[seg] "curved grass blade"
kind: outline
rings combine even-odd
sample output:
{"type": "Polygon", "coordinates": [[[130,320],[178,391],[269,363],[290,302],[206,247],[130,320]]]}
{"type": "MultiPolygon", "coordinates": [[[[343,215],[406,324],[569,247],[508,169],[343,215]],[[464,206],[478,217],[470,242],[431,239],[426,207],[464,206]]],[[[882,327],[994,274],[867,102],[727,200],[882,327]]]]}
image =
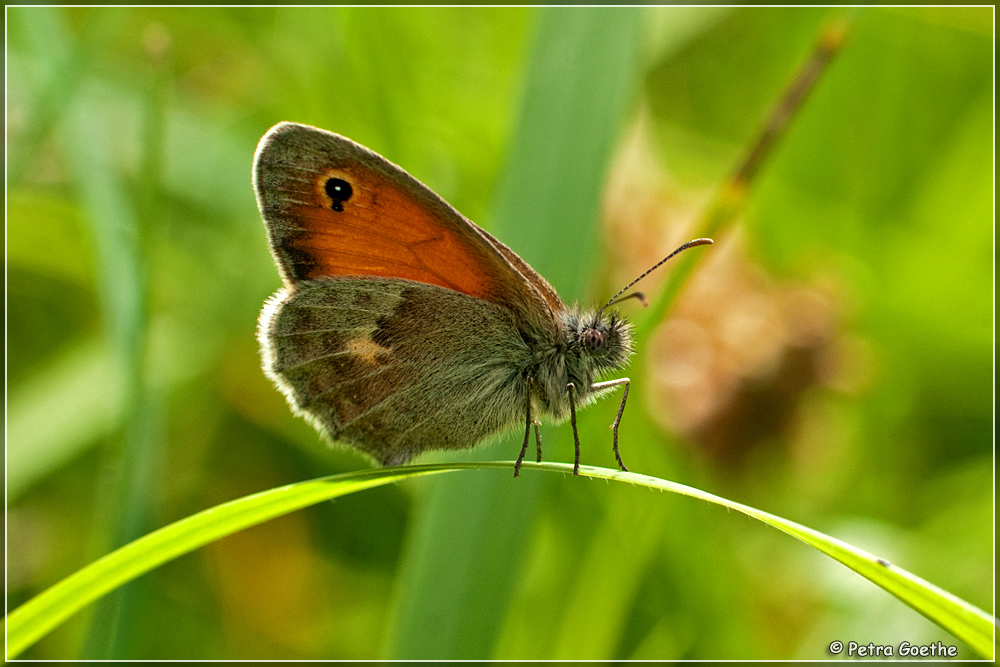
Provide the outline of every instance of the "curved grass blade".
{"type": "Polygon", "coordinates": [[[890,593],[915,610],[962,641],[984,658],[993,659],[994,653],[993,644],[996,619],[977,607],[911,573],[848,543],[779,516],[685,485],[653,477],[607,469],[581,466],[579,475],[600,479],[617,480],[692,497],[738,511],[786,533],[826,554],[890,593]]]}
{"type": "Polygon", "coordinates": [[[326,477],[275,488],[218,505],[159,529],[106,555],[39,594],[8,615],[5,622],[7,660],[13,658],[86,605],[162,564],[212,542],[247,528],[326,500],[414,477],[472,467],[457,464],[449,466],[435,465],[369,470],[326,477]]]}
{"type": "MultiPolygon", "coordinates": [[[[348,473],[287,485],[227,502],[181,520],[149,534],[105,556],[44,591],[8,615],[5,624],[8,660],[14,657],[85,606],[118,587],[168,561],[235,532],[323,501],[410,478],[465,469],[512,468],[513,462],[474,462],[408,466],[348,473]]],[[[995,621],[991,615],[912,574],[851,545],[781,517],[688,486],[649,476],[581,465],[580,476],[624,482],[696,498],[744,513],[784,532],[825,553],[887,591],[952,634],[988,660],[993,658],[993,634],[995,621]]],[[[522,470],[534,469],[572,474],[571,464],[523,462],[522,470]]]]}

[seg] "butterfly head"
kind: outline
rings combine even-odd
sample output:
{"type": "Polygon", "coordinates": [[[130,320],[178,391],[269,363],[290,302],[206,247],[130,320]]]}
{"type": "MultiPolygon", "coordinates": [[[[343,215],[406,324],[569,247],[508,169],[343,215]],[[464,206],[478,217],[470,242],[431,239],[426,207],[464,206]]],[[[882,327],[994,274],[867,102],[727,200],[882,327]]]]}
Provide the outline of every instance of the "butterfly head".
{"type": "Polygon", "coordinates": [[[575,350],[579,358],[593,367],[598,372],[619,368],[624,365],[632,352],[631,325],[615,311],[608,313],[599,312],[582,314],[574,324],[569,342],[571,348],[575,350]]]}

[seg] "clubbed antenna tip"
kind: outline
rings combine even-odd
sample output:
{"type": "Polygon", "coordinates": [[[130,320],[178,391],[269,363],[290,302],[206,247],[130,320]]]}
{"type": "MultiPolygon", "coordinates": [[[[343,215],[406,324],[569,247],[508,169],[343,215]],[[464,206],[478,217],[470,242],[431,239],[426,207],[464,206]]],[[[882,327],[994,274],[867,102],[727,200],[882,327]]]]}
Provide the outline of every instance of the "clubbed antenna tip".
{"type": "MultiPolygon", "coordinates": [[[[652,272],[670,259],[686,249],[697,246],[714,244],[713,240],[709,238],[698,238],[685,243],[653,266],[623,288],[602,307],[599,314],[603,314],[604,310],[613,304],[625,298],[631,298],[631,296],[618,299],[624,293],[652,272]]],[[[636,297],[646,305],[645,296],[638,292],[636,297]]]]}

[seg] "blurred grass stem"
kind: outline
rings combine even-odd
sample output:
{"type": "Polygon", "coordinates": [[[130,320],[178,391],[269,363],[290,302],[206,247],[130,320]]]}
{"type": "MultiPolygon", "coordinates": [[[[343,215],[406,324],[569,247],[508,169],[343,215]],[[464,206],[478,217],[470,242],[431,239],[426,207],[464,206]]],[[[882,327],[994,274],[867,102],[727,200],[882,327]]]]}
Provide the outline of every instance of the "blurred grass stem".
{"type": "MultiPolygon", "coordinates": [[[[123,438],[109,443],[97,506],[98,520],[103,529],[100,539],[113,547],[131,542],[148,530],[152,505],[158,494],[157,473],[162,444],[160,402],[150,389],[145,372],[148,343],[148,282],[142,228],[155,222],[158,208],[166,98],[169,80],[168,54],[169,40],[154,34],[155,45],[150,46],[151,73],[145,107],[142,167],[137,206],[132,205],[110,150],[114,145],[106,120],[100,116],[97,96],[82,95],[67,133],[67,144],[74,175],[85,201],[98,258],[100,299],[114,358],[125,377],[123,438]]],[[[117,659],[125,656],[132,616],[129,612],[135,595],[135,583],[106,598],[95,610],[83,649],[83,657],[91,659],[117,659]]]]}
{"type": "MultiPolygon", "coordinates": [[[[509,156],[498,183],[492,232],[512,246],[570,302],[582,295],[597,255],[597,226],[602,182],[634,91],[641,19],[640,10],[619,8],[547,8],[539,10],[533,51],[527,69],[519,120],[512,131],[509,156]]],[[[529,528],[545,480],[537,475],[517,479],[452,476],[435,485],[418,512],[399,574],[386,651],[387,657],[408,659],[481,658],[492,656],[525,559],[529,528]]],[[[482,448],[468,455],[481,460],[492,453],[482,448]]],[[[518,447],[511,438],[503,446],[518,447]]]]}
{"type": "MultiPolygon", "coordinates": [[[[746,207],[750,187],[790,124],[802,107],[806,99],[843,45],[850,29],[846,18],[833,22],[822,29],[809,57],[801,67],[764,123],[753,143],[727,183],[719,190],[695,225],[694,234],[714,238],[724,234],[746,207]]],[[[700,252],[683,253],[674,264],[672,276],[660,294],[646,311],[636,330],[637,345],[641,346],[664,319],[675,303],[680,289],[686,284],[688,276],[706,255],[700,252]]]]}

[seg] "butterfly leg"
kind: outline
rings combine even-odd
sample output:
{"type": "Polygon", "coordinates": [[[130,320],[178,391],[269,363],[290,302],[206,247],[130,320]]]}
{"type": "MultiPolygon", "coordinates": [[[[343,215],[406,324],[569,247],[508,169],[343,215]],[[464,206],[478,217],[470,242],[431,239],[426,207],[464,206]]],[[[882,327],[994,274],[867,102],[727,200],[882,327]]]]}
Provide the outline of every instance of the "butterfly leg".
{"type": "Polygon", "coordinates": [[[620,385],[624,385],[624,389],[623,396],[616,418],[611,426],[613,433],[613,448],[616,459],[619,465],[622,470],[628,472],[627,468],[621,459],[618,448],[618,429],[626,403],[630,384],[630,378],[622,378],[593,384],[591,389],[596,390],[620,385]]]}
{"type": "MultiPolygon", "coordinates": [[[[533,421],[531,417],[531,400],[529,395],[527,399],[526,420],[526,428],[524,440],[520,453],[516,461],[514,469],[514,477],[519,477],[519,470],[525,455],[528,444],[533,421]]],[[[540,440],[538,440],[539,454],[539,462],[540,460],[540,440]]],[[[537,425],[536,428],[536,438],[538,437],[537,425]]]]}
{"type": "Polygon", "coordinates": [[[539,428],[541,424],[537,419],[533,421],[536,439],[537,451],[537,457],[536,461],[540,463],[542,460],[542,451],[540,435],[539,428]]]}
{"type": "Polygon", "coordinates": [[[575,405],[575,385],[571,382],[566,385],[569,392],[569,399],[571,415],[571,422],[574,438],[575,450],[574,475],[579,475],[580,446],[577,428],[575,405]]]}

